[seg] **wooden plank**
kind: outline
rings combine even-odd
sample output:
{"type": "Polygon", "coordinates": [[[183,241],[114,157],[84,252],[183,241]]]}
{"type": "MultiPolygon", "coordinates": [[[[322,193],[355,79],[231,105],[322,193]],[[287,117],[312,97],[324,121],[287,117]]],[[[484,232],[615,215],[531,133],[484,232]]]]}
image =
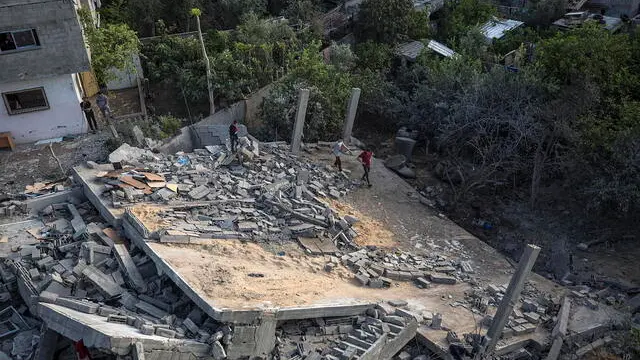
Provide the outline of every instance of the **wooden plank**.
{"type": "Polygon", "coordinates": [[[142,190],[150,188],[144,183],[135,179],[131,176],[124,175],[126,176],[121,176],[120,175],[119,180],[136,188],[142,190]]]}
{"type": "Polygon", "coordinates": [[[161,188],[166,186],[166,182],[162,181],[150,181],[152,182],[147,182],[147,185],[152,188],[161,188]]]}
{"type": "Polygon", "coordinates": [[[145,172],[141,172],[142,176],[143,174],[147,180],[155,182],[160,181],[164,182],[165,180],[164,176],[152,173],[145,172]]]}
{"type": "Polygon", "coordinates": [[[0,148],[10,148],[12,151],[15,150],[15,145],[11,132],[4,132],[0,133],[0,148]]]}

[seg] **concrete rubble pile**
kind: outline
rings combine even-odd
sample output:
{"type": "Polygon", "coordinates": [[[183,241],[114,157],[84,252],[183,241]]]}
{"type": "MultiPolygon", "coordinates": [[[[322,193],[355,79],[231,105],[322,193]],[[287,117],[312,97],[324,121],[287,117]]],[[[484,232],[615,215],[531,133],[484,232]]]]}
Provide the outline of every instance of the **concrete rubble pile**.
{"type": "Polygon", "coordinates": [[[414,337],[417,327],[425,320],[422,316],[413,314],[403,308],[406,303],[398,303],[398,309],[388,303],[383,303],[358,316],[347,317],[319,318],[285,323],[278,329],[274,359],[284,359],[299,360],[303,359],[318,360],[322,359],[331,360],[349,360],[363,358],[371,359],[382,358],[390,358],[414,337]]]}
{"type": "MultiPolygon", "coordinates": [[[[130,252],[124,242],[113,229],[104,226],[89,203],[77,207],[71,204],[53,204],[43,210],[42,216],[48,225],[34,233],[38,240],[32,244],[13,248],[14,252],[0,265],[0,273],[3,285],[0,300],[5,302],[11,299],[11,291],[17,291],[24,302],[18,312],[22,313],[39,314],[38,306],[43,303],[54,304],[83,313],[101,316],[105,322],[124,324],[137,328],[141,334],[180,339],[191,339],[209,345],[218,358],[223,358],[224,348],[232,339],[232,328],[219,324],[207,316],[164,275],[157,275],[155,265],[144,253],[134,250],[130,252]],[[84,218],[97,221],[87,224],[84,218]]],[[[3,324],[15,332],[39,327],[40,321],[16,314],[17,319],[3,324]]],[[[0,320],[4,319],[2,310],[0,320]]]]}

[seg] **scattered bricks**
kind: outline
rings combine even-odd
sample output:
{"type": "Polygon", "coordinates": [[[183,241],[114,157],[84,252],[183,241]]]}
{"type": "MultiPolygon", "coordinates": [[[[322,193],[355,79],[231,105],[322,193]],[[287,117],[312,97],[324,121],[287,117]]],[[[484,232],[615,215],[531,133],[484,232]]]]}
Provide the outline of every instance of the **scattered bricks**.
{"type": "Polygon", "coordinates": [[[219,341],[215,341],[215,342],[211,344],[211,351],[210,353],[214,360],[219,360],[224,359],[228,356],[227,355],[223,346],[222,345],[219,341]]]}
{"type": "Polygon", "coordinates": [[[32,250],[31,257],[32,255],[32,259],[36,260],[41,258],[42,255],[40,251],[41,250],[36,247],[35,246],[32,250]]]}
{"type": "Polygon", "coordinates": [[[156,307],[155,306],[144,301],[140,301],[135,305],[136,309],[137,309],[143,312],[159,319],[160,319],[168,315],[168,313],[156,307]]]}
{"type": "Polygon", "coordinates": [[[104,317],[108,317],[111,315],[113,315],[118,314],[118,310],[111,307],[104,306],[100,306],[97,313],[99,313],[97,314],[104,317]]]}
{"type": "Polygon", "coordinates": [[[405,319],[399,316],[390,316],[392,315],[383,317],[383,322],[387,322],[387,323],[403,327],[405,326],[405,319]]]}
{"type": "Polygon", "coordinates": [[[390,300],[388,301],[387,301],[390,305],[396,307],[400,307],[407,306],[408,304],[408,302],[404,300],[390,300]]]}
{"type": "Polygon", "coordinates": [[[325,263],[324,269],[326,272],[330,272],[335,268],[335,264],[331,263],[327,263],[326,265],[325,263]]]}
{"type": "Polygon", "coordinates": [[[333,198],[336,199],[340,198],[340,192],[334,189],[332,189],[329,191],[329,195],[333,198]]]}
{"type": "Polygon", "coordinates": [[[48,264],[54,262],[54,259],[50,256],[48,256],[36,262],[37,267],[43,269],[47,263],[48,264]]]}
{"type": "Polygon", "coordinates": [[[203,198],[211,192],[211,190],[207,187],[204,185],[202,185],[197,187],[190,191],[189,191],[188,195],[191,199],[195,200],[199,200],[203,198]]]}
{"type": "Polygon", "coordinates": [[[593,310],[597,310],[599,307],[599,303],[596,301],[592,299],[587,299],[585,303],[587,307],[588,307],[593,310]]]}
{"type": "Polygon", "coordinates": [[[59,305],[73,309],[77,311],[89,314],[94,314],[98,312],[99,305],[91,302],[64,298],[58,297],[55,303],[59,305]]]}
{"type": "Polygon", "coordinates": [[[395,314],[404,318],[409,319],[415,319],[418,323],[422,323],[424,319],[421,315],[412,312],[401,308],[397,308],[395,312],[395,314]]]}
{"type": "Polygon", "coordinates": [[[153,325],[149,325],[145,324],[146,325],[142,325],[140,329],[141,333],[145,335],[153,335],[155,332],[155,328],[153,325]]]}
{"type": "Polygon", "coordinates": [[[461,342],[459,337],[456,332],[452,331],[448,331],[447,334],[446,339],[450,344],[459,343],[461,342]]]}
{"type": "Polygon", "coordinates": [[[383,302],[376,304],[376,309],[381,315],[382,316],[395,314],[395,308],[387,303],[383,302]]]}
{"type": "Polygon", "coordinates": [[[408,360],[412,359],[412,357],[408,352],[404,351],[402,351],[396,356],[397,360],[408,360]]]}
{"type": "Polygon", "coordinates": [[[348,224],[353,225],[358,222],[359,222],[359,220],[358,218],[351,215],[346,215],[345,214],[344,219],[348,224]]]}
{"type": "Polygon", "coordinates": [[[392,280],[388,278],[384,277],[380,276],[382,277],[377,278],[383,282],[384,286],[386,286],[388,287],[392,285],[392,280]]]}
{"type": "Polygon", "coordinates": [[[433,316],[431,326],[431,328],[438,330],[441,329],[442,325],[442,315],[439,313],[434,313],[433,316]]]}
{"type": "Polygon", "coordinates": [[[362,285],[363,286],[367,286],[367,283],[368,285],[370,279],[364,275],[360,274],[356,274],[355,277],[362,285]]]}
{"type": "Polygon", "coordinates": [[[54,293],[46,292],[48,291],[44,291],[40,293],[39,296],[38,300],[41,302],[48,303],[55,303],[58,297],[58,295],[54,293]]]}
{"type": "Polygon", "coordinates": [[[105,274],[93,266],[89,264],[81,273],[92,283],[97,287],[106,295],[110,297],[114,297],[123,293],[125,291],[113,281],[112,277],[105,274]]]}
{"type": "Polygon", "coordinates": [[[512,327],[514,334],[517,336],[525,334],[527,330],[526,328],[520,325],[518,325],[512,327]]]}
{"type": "Polygon", "coordinates": [[[523,315],[525,319],[531,323],[536,324],[538,323],[540,319],[540,315],[538,313],[526,312],[523,315]]]}
{"type": "Polygon", "coordinates": [[[461,267],[463,272],[472,274],[475,273],[475,272],[471,264],[471,261],[461,261],[460,264],[461,267]]]}
{"type": "Polygon", "coordinates": [[[531,333],[535,332],[535,331],[537,327],[535,324],[527,323],[519,326],[523,327],[525,329],[525,333],[531,333]]]}
{"type": "Polygon", "coordinates": [[[197,334],[199,330],[198,326],[194,323],[193,322],[191,319],[188,318],[184,320],[182,324],[185,328],[193,334],[197,334]]]}
{"type": "Polygon", "coordinates": [[[511,328],[505,327],[502,332],[502,338],[504,339],[508,339],[514,336],[514,330],[511,328]]]}
{"type": "Polygon", "coordinates": [[[427,289],[431,287],[431,283],[423,277],[420,277],[416,279],[416,281],[417,285],[423,288],[427,289]]]}
{"type": "Polygon", "coordinates": [[[388,278],[392,280],[407,281],[412,280],[412,275],[410,272],[398,271],[386,269],[384,274],[386,278],[388,278]]]}
{"type": "Polygon", "coordinates": [[[156,335],[168,338],[175,338],[176,334],[176,332],[172,330],[164,328],[158,327],[155,330],[155,335],[156,335]]]}
{"type": "Polygon", "coordinates": [[[177,195],[175,192],[167,188],[162,188],[154,193],[154,195],[160,198],[165,201],[168,201],[176,197],[177,195]]]}
{"type": "Polygon", "coordinates": [[[369,267],[368,272],[369,270],[374,272],[378,275],[376,277],[384,275],[384,273],[385,269],[383,267],[376,264],[370,264],[369,267]]]}
{"type": "Polygon", "coordinates": [[[382,279],[378,278],[374,279],[370,279],[369,282],[369,287],[374,288],[383,288],[385,285],[384,281],[382,279]]]}
{"type": "Polygon", "coordinates": [[[257,223],[253,222],[244,221],[238,223],[238,231],[245,232],[250,232],[259,230],[259,227],[257,223]]]}
{"type": "Polygon", "coordinates": [[[452,266],[442,266],[441,267],[437,267],[433,270],[436,272],[441,273],[451,274],[456,272],[456,268],[452,266]]]}
{"type": "Polygon", "coordinates": [[[41,275],[37,268],[33,268],[29,270],[29,273],[32,280],[36,281],[41,279],[41,275]]]}
{"type": "Polygon", "coordinates": [[[444,284],[451,285],[456,284],[456,278],[450,276],[439,274],[431,274],[430,277],[431,282],[440,284],[444,284]]]}
{"type": "Polygon", "coordinates": [[[134,295],[128,292],[124,292],[119,300],[120,303],[127,309],[132,311],[136,309],[136,305],[138,302],[138,298],[134,295]]]}
{"type": "Polygon", "coordinates": [[[500,288],[497,286],[493,284],[489,284],[491,285],[488,285],[487,290],[492,296],[494,296],[501,292],[500,288]]]}
{"type": "Polygon", "coordinates": [[[523,315],[522,311],[518,310],[519,309],[514,309],[512,314],[514,318],[521,318],[525,315],[523,315]]]}
{"type": "Polygon", "coordinates": [[[122,315],[112,314],[107,317],[107,322],[111,322],[115,323],[126,324],[127,322],[127,317],[126,315],[122,315]]]}
{"type": "Polygon", "coordinates": [[[537,312],[538,304],[535,302],[527,299],[525,300],[524,300],[522,305],[521,308],[526,312],[537,312]]]}

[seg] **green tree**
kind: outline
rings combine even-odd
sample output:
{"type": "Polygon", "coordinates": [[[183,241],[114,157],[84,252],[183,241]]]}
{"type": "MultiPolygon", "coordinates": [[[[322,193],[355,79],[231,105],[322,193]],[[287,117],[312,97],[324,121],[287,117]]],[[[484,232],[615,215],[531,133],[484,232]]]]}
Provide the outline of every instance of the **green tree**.
{"type": "Polygon", "coordinates": [[[392,47],[386,44],[369,40],[365,42],[357,44],[355,48],[355,53],[357,57],[357,63],[359,68],[364,69],[368,69],[376,71],[386,71],[390,68],[393,55],[393,51],[392,47]]]}
{"type": "Polygon", "coordinates": [[[418,11],[411,11],[410,14],[409,21],[408,30],[407,34],[409,38],[419,40],[423,39],[427,39],[431,37],[430,12],[426,9],[418,11]]]}
{"type": "Polygon", "coordinates": [[[355,24],[355,34],[360,41],[372,40],[379,42],[392,44],[402,40],[407,36],[413,10],[413,2],[410,0],[364,0],[361,4],[357,20],[355,24]]]}
{"type": "Polygon", "coordinates": [[[440,28],[440,38],[450,43],[464,35],[472,28],[480,26],[497,14],[496,8],[490,3],[483,0],[461,0],[458,2],[447,2],[442,17],[443,21],[440,28]]]}
{"type": "Polygon", "coordinates": [[[100,28],[96,28],[91,15],[87,9],[80,9],[79,13],[84,31],[86,35],[88,44],[91,51],[91,65],[97,79],[100,84],[105,84],[114,77],[109,70],[114,68],[121,70],[129,69],[135,71],[133,60],[133,56],[138,54],[140,44],[136,33],[125,24],[108,24],[100,28]]]}

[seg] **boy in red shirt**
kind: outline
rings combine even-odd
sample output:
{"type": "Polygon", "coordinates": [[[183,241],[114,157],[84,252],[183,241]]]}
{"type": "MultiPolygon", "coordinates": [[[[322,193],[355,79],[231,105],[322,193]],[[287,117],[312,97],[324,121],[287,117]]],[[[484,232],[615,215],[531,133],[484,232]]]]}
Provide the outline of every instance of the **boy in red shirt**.
{"type": "Polygon", "coordinates": [[[371,162],[373,154],[369,149],[365,149],[357,158],[360,160],[363,166],[364,172],[364,173],[362,177],[363,182],[365,179],[369,187],[373,186],[370,182],[369,177],[369,173],[371,165],[371,162]]]}

